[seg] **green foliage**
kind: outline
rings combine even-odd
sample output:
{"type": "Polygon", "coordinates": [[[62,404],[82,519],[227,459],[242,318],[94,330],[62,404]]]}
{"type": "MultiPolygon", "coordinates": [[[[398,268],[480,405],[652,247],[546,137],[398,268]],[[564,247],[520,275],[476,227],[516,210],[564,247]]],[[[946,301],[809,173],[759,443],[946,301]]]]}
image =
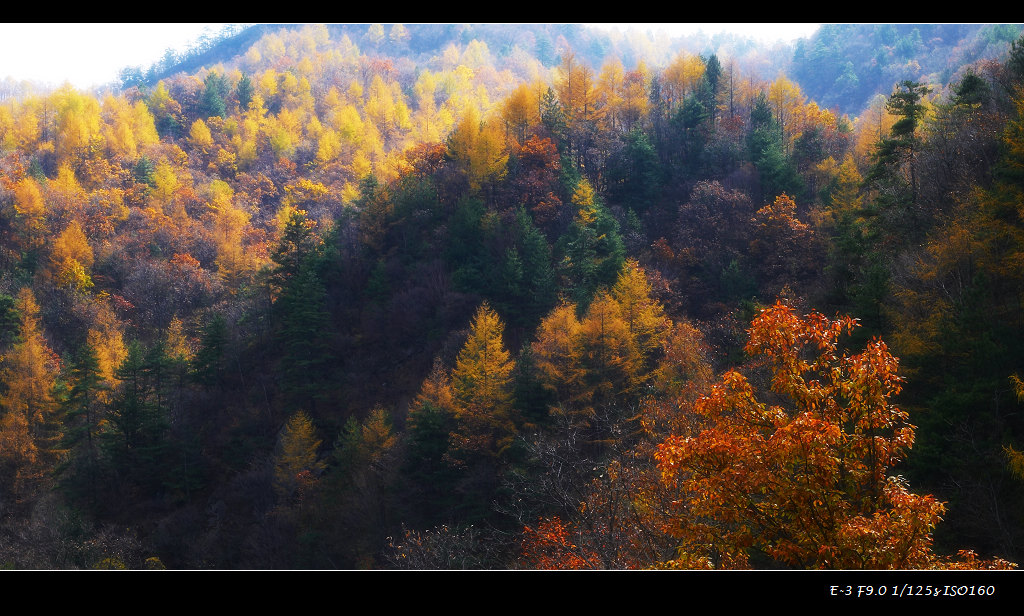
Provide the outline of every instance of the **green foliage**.
{"type": "Polygon", "coordinates": [[[247,109],[255,93],[255,88],[251,80],[248,75],[243,74],[236,87],[236,95],[240,109],[244,111],[247,109]]]}
{"type": "Polygon", "coordinates": [[[137,182],[147,185],[151,188],[155,188],[156,184],[154,176],[155,171],[155,167],[152,161],[147,156],[141,156],[136,163],[132,170],[132,175],[137,182]]]}
{"type": "Polygon", "coordinates": [[[168,384],[165,357],[160,346],[148,353],[137,341],[128,345],[127,355],[116,371],[120,386],[111,402],[109,412],[110,429],[103,432],[103,447],[115,473],[126,483],[149,495],[162,488],[169,468],[167,463],[168,443],[166,437],[169,426],[166,391],[168,384]]]}
{"type": "Polygon", "coordinates": [[[797,173],[796,168],[784,152],[782,130],[772,111],[766,95],[762,92],[756,97],[750,118],[750,131],[747,137],[748,154],[758,170],[761,182],[761,189],[758,201],[771,202],[775,197],[784,193],[791,195],[803,195],[803,182],[797,173]]]}
{"type": "Polygon", "coordinates": [[[200,347],[192,360],[189,373],[194,381],[201,384],[208,389],[215,387],[221,387],[225,384],[226,371],[228,336],[227,322],[223,314],[215,311],[210,318],[202,332],[200,347]]]}
{"type": "Polygon", "coordinates": [[[292,213],[282,233],[282,238],[272,257],[275,264],[268,277],[272,294],[276,297],[273,308],[277,324],[275,334],[282,351],[280,363],[281,385],[291,409],[305,408],[317,416],[317,405],[323,401],[332,387],[329,382],[330,371],[335,362],[330,342],[332,327],[326,305],[326,289],[322,280],[322,273],[325,262],[321,243],[312,231],[304,214],[297,211],[292,213]]]}
{"type": "Polygon", "coordinates": [[[103,473],[100,445],[101,426],[106,414],[102,399],[110,389],[100,374],[99,360],[94,347],[86,342],[74,355],[69,363],[66,377],[67,393],[60,402],[64,415],[64,446],[69,452],[68,463],[58,472],[62,477],[62,485],[73,496],[87,501],[91,507],[96,508],[101,490],[100,480],[103,473]]]}
{"type": "Polygon", "coordinates": [[[569,296],[582,314],[600,287],[613,285],[625,260],[625,247],[619,232],[619,224],[593,192],[587,180],[582,180],[572,200],[578,209],[576,216],[566,233],[559,240],[560,268],[566,280],[569,296]]]}
{"type": "Polygon", "coordinates": [[[655,150],[646,133],[635,127],[623,137],[623,148],[609,162],[608,175],[608,189],[610,200],[641,213],[645,212],[658,197],[660,179],[659,175],[660,163],[655,150]]]}
{"type": "Polygon", "coordinates": [[[224,117],[228,114],[225,101],[228,95],[229,87],[226,77],[219,73],[212,71],[208,73],[204,83],[204,87],[201,100],[201,110],[202,118],[207,118],[215,116],[224,117]]]}
{"type": "Polygon", "coordinates": [[[19,327],[21,319],[16,307],[16,302],[15,298],[5,293],[0,293],[0,345],[7,344],[13,340],[19,327]]]}

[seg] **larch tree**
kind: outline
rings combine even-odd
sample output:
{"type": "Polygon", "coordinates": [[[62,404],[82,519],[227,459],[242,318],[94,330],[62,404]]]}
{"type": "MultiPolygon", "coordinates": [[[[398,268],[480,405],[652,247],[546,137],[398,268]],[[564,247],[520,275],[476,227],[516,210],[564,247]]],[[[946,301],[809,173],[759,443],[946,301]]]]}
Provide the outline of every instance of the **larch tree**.
{"type": "Polygon", "coordinates": [[[0,364],[0,380],[5,386],[0,398],[0,410],[4,414],[0,420],[0,456],[9,480],[19,494],[51,469],[61,454],[62,429],[53,392],[58,372],[59,358],[49,347],[43,337],[39,321],[39,307],[31,290],[26,287],[19,292],[16,306],[21,318],[17,340],[0,364]]]}
{"type": "Polygon", "coordinates": [[[504,323],[485,301],[478,309],[472,322],[470,335],[458,356],[451,378],[452,389],[456,400],[456,431],[451,438],[458,458],[465,454],[489,457],[501,455],[511,444],[516,432],[516,427],[512,396],[513,390],[512,374],[515,364],[503,343],[504,323]]]}
{"type": "Polygon", "coordinates": [[[318,452],[321,442],[316,435],[316,429],[309,415],[302,411],[298,411],[291,416],[279,433],[277,450],[274,457],[273,483],[275,491],[284,502],[296,496],[300,497],[316,480],[326,466],[325,462],[319,458],[318,452]]]}

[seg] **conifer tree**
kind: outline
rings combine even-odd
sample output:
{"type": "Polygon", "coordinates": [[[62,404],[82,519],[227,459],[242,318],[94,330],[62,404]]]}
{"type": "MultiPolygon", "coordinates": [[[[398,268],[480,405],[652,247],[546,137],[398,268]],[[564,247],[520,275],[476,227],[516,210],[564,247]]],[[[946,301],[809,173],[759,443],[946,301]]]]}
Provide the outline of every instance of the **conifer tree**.
{"type": "Polygon", "coordinates": [[[499,455],[510,446],[516,431],[512,401],[512,374],[514,364],[502,341],[504,324],[486,302],[481,305],[473,319],[470,336],[459,354],[451,379],[456,405],[457,432],[452,436],[455,449],[461,454],[492,456],[499,455]]]}
{"type": "Polygon", "coordinates": [[[17,341],[3,358],[0,368],[0,381],[4,386],[0,399],[0,459],[9,483],[18,495],[52,469],[61,455],[62,427],[53,393],[56,382],[58,358],[44,340],[39,323],[39,307],[31,290],[26,287],[18,293],[16,308],[21,317],[17,341]]]}
{"type": "Polygon", "coordinates": [[[278,446],[274,461],[274,489],[281,499],[289,500],[311,485],[325,468],[325,462],[319,459],[318,450],[321,442],[316,436],[316,432],[311,418],[303,411],[298,411],[291,416],[281,430],[278,439],[278,446]]]}
{"type": "Polygon", "coordinates": [[[571,298],[580,310],[585,310],[599,286],[613,284],[625,259],[625,248],[619,232],[618,222],[614,219],[596,196],[593,188],[587,180],[583,179],[579,183],[571,200],[578,208],[576,217],[566,234],[561,238],[562,250],[562,269],[568,280],[571,298]]]}
{"type": "Polygon", "coordinates": [[[64,445],[70,452],[65,484],[74,493],[80,495],[86,494],[91,506],[96,506],[100,488],[101,463],[100,436],[101,424],[105,417],[105,410],[101,395],[108,387],[100,372],[99,360],[94,347],[86,342],[76,353],[69,363],[68,373],[66,378],[68,386],[67,395],[62,402],[66,429],[64,445]]]}

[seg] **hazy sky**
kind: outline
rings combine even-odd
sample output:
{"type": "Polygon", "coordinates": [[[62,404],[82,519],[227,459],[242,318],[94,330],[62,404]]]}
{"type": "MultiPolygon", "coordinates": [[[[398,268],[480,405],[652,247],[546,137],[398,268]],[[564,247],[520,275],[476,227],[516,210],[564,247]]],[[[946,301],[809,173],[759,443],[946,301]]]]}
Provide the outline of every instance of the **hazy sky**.
{"type": "MultiPolygon", "coordinates": [[[[60,85],[67,81],[81,89],[116,81],[120,70],[127,66],[141,66],[144,70],[160,59],[168,48],[184,51],[207,30],[212,35],[217,33],[224,24],[214,23],[161,23],[155,24],[105,23],[2,23],[0,27],[0,80],[6,77],[60,85]]],[[[763,24],[751,23],[729,24],[657,24],[587,24],[605,27],[636,27],[653,30],[664,29],[671,34],[702,30],[707,33],[729,30],[770,42],[780,39],[789,40],[812,33],[818,24],[763,24]]]]}
{"type": "Polygon", "coordinates": [[[59,85],[68,80],[79,89],[116,81],[120,70],[127,66],[141,66],[145,69],[162,57],[168,47],[183,52],[209,28],[210,35],[216,34],[224,24],[212,23],[162,23],[158,24],[104,23],[2,23],[0,27],[0,79],[8,76],[18,80],[29,80],[59,85]]]}
{"type": "Polygon", "coordinates": [[[695,33],[701,31],[710,34],[726,31],[744,35],[760,41],[769,43],[781,40],[788,42],[801,37],[809,36],[817,29],[820,24],[814,23],[631,23],[627,24],[585,24],[590,26],[605,27],[617,27],[620,31],[629,28],[636,28],[653,31],[664,30],[670,35],[678,35],[695,33]]]}

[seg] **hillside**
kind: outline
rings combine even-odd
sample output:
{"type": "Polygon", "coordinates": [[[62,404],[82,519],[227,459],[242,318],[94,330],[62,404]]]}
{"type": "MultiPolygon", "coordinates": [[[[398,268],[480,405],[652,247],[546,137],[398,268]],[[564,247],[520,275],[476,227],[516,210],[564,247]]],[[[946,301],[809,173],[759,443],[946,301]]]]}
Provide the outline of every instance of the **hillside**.
{"type": "Polygon", "coordinates": [[[1024,41],[997,27],[824,28],[788,56],[730,37],[676,41],[599,34],[571,25],[337,25],[243,27],[173,65],[128,72],[120,90],[92,94],[66,87],[0,100],[0,563],[13,568],[697,568],[972,569],[1009,567],[1021,557],[1024,454],[1021,273],[1024,41]],[[886,67],[869,88],[866,45],[886,67]],[[921,71],[897,69],[913,56],[921,71]]]}

